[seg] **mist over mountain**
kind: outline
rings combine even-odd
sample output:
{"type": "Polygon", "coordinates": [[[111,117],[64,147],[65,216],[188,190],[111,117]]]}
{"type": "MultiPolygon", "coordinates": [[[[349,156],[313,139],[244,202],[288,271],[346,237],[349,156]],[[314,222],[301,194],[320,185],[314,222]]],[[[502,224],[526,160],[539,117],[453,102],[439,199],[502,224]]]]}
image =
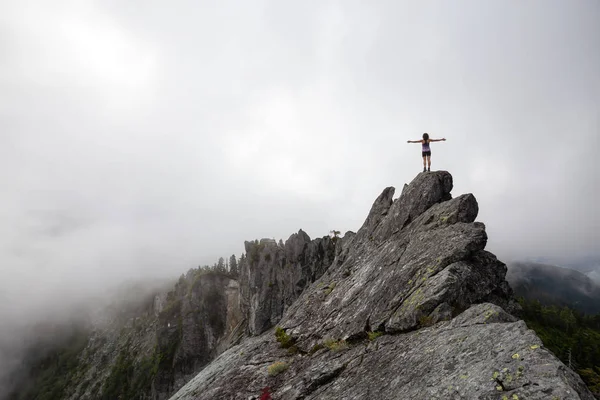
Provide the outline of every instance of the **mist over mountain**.
{"type": "Polygon", "coordinates": [[[600,284],[600,258],[592,253],[588,254],[584,254],[580,255],[572,254],[551,257],[545,256],[528,257],[521,259],[515,259],[510,262],[529,264],[540,264],[558,266],[575,270],[580,272],[586,275],[593,280],[600,284]]]}
{"type": "Polygon", "coordinates": [[[544,264],[527,262],[514,262],[508,264],[508,270],[506,278],[517,296],[522,296],[529,300],[538,300],[542,303],[548,305],[567,306],[589,314],[600,314],[600,284],[583,273],[573,269],[544,264]]]}
{"type": "Polygon", "coordinates": [[[283,238],[299,228],[321,237],[333,229],[343,232],[360,228],[363,209],[370,207],[372,194],[385,186],[409,181],[422,167],[420,148],[405,142],[426,133],[449,140],[432,144],[433,169],[446,169],[461,177],[455,188],[462,193],[476,192],[490,236],[489,248],[504,260],[540,255],[597,255],[600,213],[594,212],[600,188],[595,156],[599,143],[600,66],[599,3],[594,1],[566,2],[400,2],[389,0],[362,2],[219,1],[217,5],[185,1],[139,3],[90,0],[0,1],[1,54],[0,85],[0,320],[12,327],[26,325],[40,317],[69,310],[71,306],[102,295],[123,281],[148,277],[172,278],[184,270],[213,262],[219,256],[243,252],[243,241],[255,237],[283,238]]]}
{"type": "MultiPolygon", "coordinates": [[[[25,358],[29,367],[6,395],[12,400],[95,399],[168,400],[266,398],[293,400],[308,399],[396,399],[401,392],[407,398],[496,398],[501,391],[506,396],[541,400],[550,397],[594,399],[581,377],[560,362],[525,323],[513,315],[520,309],[505,278],[506,265],[485,249],[488,237],[483,223],[476,221],[480,208],[473,194],[452,195],[453,178],[447,171],[421,172],[394,200],[395,188],[387,186],[374,202],[360,230],[312,239],[301,229],[284,242],[266,238],[244,242],[245,252],[229,271],[221,261],[212,268],[191,269],[168,288],[122,298],[106,321],[92,321],[85,327],[66,327],[53,343],[40,341],[25,358]]],[[[41,333],[53,332],[47,326],[41,333]]]]}
{"type": "MultiPolygon", "coordinates": [[[[106,329],[111,326],[122,326],[145,311],[158,293],[164,292],[174,284],[175,279],[142,279],[136,282],[126,282],[107,290],[103,295],[87,297],[84,301],[66,304],[49,304],[49,309],[46,315],[25,315],[9,324],[1,324],[0,333],[0,398],[4,398],[16,386],[22,385],[32,373],[36,373],[47,364],[53,362],[52,355],[61,349],[70,348],[75,340],[76,345],[85,346],[91,331],[106,329]]],[[[75,362],[83,347],[78,347],[71,362],[75,362]]]]}
{"type": "MultiPolygon", "coordinates": [[[[122,311],[115,289],[132,281],[155,288],[149,281],[168,282],[168,287],[148,290],[156,295],[172,292],[186,307],[197,306],[171,285],[182,273],[230,254],[241,254],[248,238],[284,238],[301,229],[320,239],[332,231],[355,231],[362,226],[364,214],[382,187],[407,183],[422,169],[421,148],[406,141],[417,139],[425,132],[448,141],[432,144],[434,170],[453,170],[457,193],[475,193],[489,238],[487,249],[505,261],[539,256],[579,258],[596,262],[579,270],[598,279],[600,213],[596,212],[600,181],[595,155],[600,144],[600,26],[600,2],[495,1],[367,2],[329,0],[305,2],[263,0],[203,2],[180,1],[18,0],[0,2],[0,388],[21,363],[23,352],[39,342],[38,332],[54,332],[59,325],[76,338],[99,314],[111,316],[122,311]]],[[[132,322],[105,317],[116,324],[105,361],[118,360],[118,331],[132,322]]],[[[148,312],[143,294],[143,313],[152,332],[162,310],[160,301],[148,312]]],[[[185,365],[175,381],[195,368],[185,365]]]]}
{"type": "Polygon", "coordinates": [[[568,262],[563,265],[568,267],[579,271],[585,274],[590,278],[600,285],[600,259],[596,258],[585,258],[576,262],[568,262]]]}

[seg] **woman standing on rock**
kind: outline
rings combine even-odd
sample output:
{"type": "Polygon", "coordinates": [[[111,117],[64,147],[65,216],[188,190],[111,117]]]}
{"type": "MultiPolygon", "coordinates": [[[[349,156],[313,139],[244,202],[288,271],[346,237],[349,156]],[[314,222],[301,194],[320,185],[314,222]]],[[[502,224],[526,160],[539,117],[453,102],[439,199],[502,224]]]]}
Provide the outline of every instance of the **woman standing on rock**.
{"type": "Polygon", "coordinates": [[[423,139],[414,141],[408,140],[408,143],[422,143],[422,149],[423,165],[424,167],[423,172],[430,171],[431,161],[431,150],[429,144],[432,142],[445,141],[445,138],[439,139],[430,139],[428,133],[423,133],[423,139]]]}

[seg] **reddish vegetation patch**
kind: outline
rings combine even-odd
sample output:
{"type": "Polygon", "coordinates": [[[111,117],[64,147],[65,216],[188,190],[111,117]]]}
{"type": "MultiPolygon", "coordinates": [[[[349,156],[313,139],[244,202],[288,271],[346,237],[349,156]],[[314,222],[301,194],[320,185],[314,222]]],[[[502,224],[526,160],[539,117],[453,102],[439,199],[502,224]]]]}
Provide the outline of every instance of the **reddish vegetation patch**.
{"type": "Polygon", "coordinates": [[[262,394],[261,392],[260,400],[272,400],[272,399],[269,386],[262,389],[262,394]]]}

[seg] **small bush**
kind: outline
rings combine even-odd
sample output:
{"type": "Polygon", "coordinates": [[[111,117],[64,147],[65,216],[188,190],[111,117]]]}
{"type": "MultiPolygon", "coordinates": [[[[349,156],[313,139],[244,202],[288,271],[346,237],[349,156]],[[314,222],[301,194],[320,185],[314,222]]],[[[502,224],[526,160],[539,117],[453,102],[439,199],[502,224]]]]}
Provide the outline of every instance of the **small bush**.
{"type": "Polygon", "coordinates": [[[311,355],[315,353],[319,350],[324,348],[326,347],[322,344],[320,343],[316,343],[311,349],[309,353],[311,355]]]}
{"type": "Polygon", "coordinates": [[[267,369],[270,376],[275,376],[285,371],[289,368],[289,366],[286,362],[280,361],[278,361],[268,367],[267,369]]]}
{"type": "Polygon", "coordinates": [[[289,335],[280,327],[276,327],[275,334],[276,337],[281,346],[281,348],[291,348],[295,343],[296,339],[289,335]]]}
{"type": "Polygon", "coordinates": [[[327,288],[324,291],[326,295],[329,295],[334,289],[336,285],[334,284],[336,283],[333,283],[329,284],[327,288]]]}
{"type": "Polygon", "coordinates": [[[368,332],[368,337],[370,341],[374,341],[375,340],[379,337],[383,335],[383,332],[378,331],[376,332],[368,332]]]}
{"type": "Polygon", "coordinates": [[[349,347],[346,341],[344,340],[327,339],[324,344],[329,349],[334,352],[345,350],[349,347]]]}

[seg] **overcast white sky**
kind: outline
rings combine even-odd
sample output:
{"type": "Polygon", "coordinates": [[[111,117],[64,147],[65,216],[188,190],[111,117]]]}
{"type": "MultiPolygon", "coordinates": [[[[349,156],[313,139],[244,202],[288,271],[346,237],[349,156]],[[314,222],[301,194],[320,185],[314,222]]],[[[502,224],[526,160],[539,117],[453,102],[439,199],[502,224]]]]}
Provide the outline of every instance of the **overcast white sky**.
{"type": "Polygon", "coordinates": [[[600,226],[598,149],[600,145],[600,6],[598,0],[462,1],[179,1],[9,0],[0,2],[0,299],[0,317],[5,318],[59,306],[123,280],[144,276],[176,276],[190,268],[243,250],[243,241],[263,237],[285,238],[302,227],[312,238],[327,235],[331,229],[357,231],[383,187],[395,186],[398,192],[421,170],[420,145],[405,143],[426,133],[449,140],[432,144],[433,168],[451,171],[455,183],[454,196],[472,191],[480,203],[479,220],[486,223],[490,240],[487,248],[503,260],[533,257],[597,257],[600,226]]]}

